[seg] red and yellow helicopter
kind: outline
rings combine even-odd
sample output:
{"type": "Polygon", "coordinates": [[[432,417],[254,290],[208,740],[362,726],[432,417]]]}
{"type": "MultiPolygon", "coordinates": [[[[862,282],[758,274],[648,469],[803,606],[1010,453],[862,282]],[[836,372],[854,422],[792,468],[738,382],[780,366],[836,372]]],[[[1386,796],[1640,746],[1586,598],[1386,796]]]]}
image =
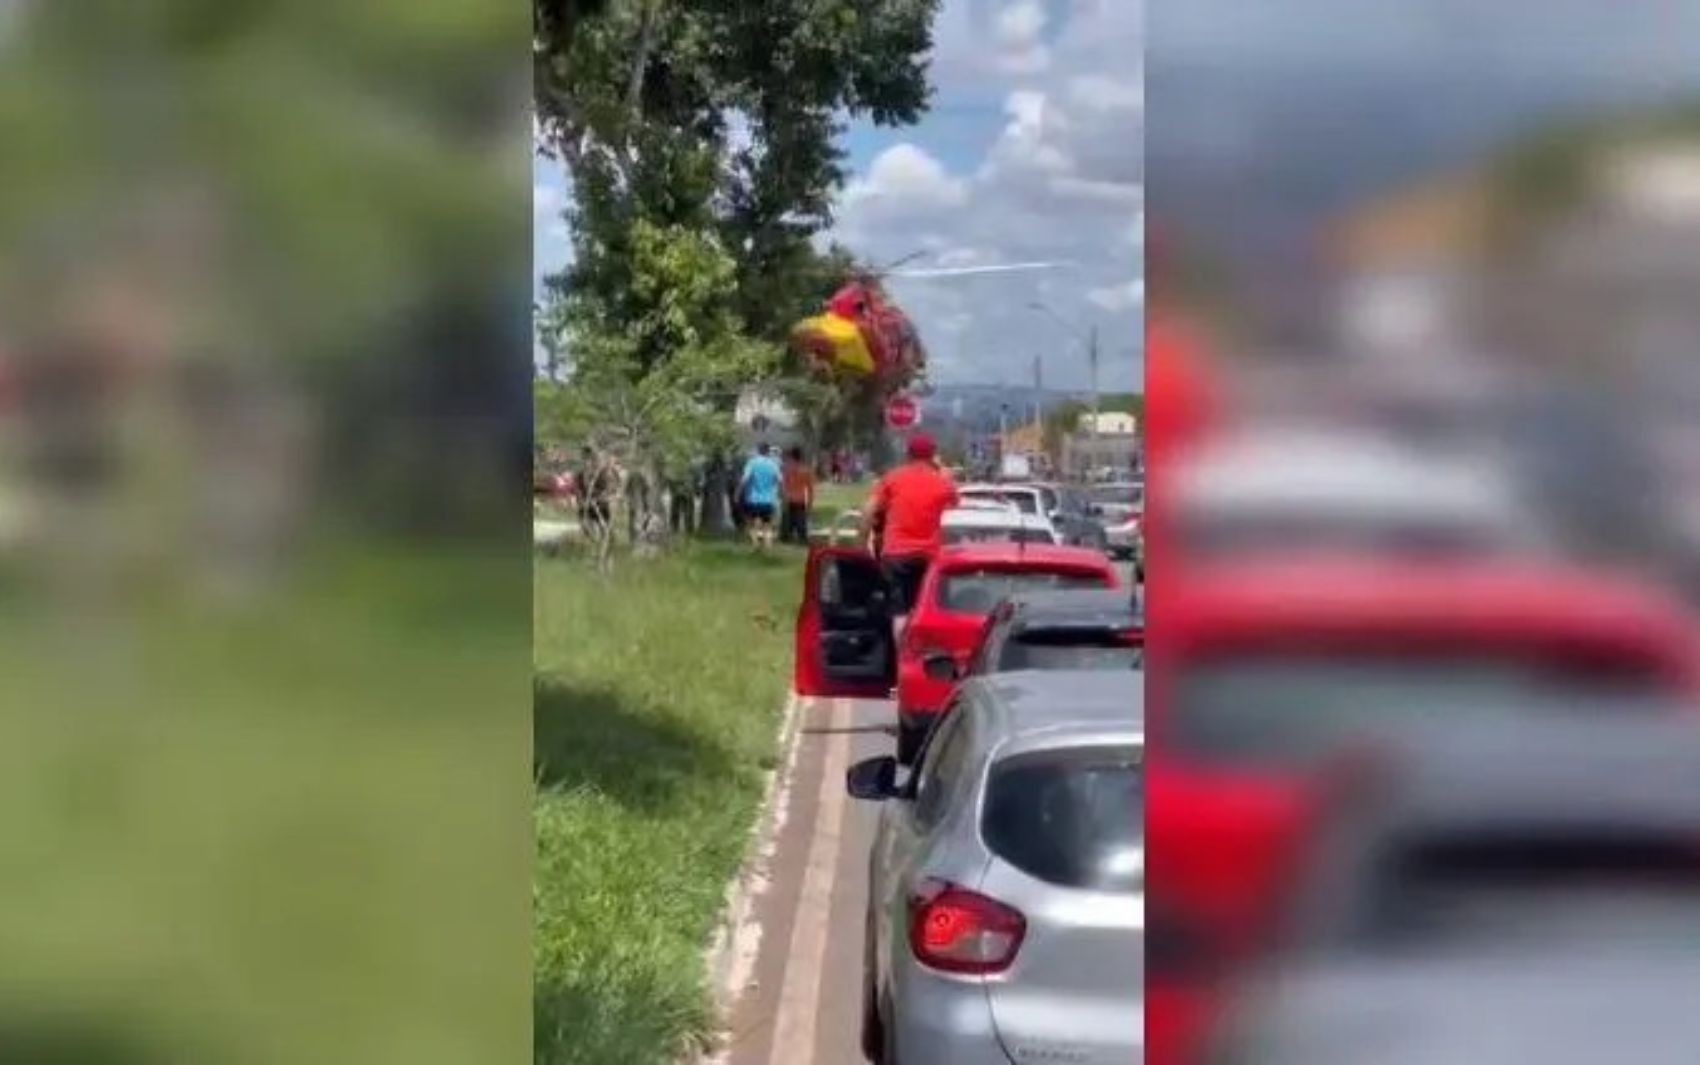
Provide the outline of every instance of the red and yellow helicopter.
{"type": "Polygon", "coordinates": [[[917,258],[919,252],[880,269],[857,272],[827,300],[821,313],[799,321],[791,331],[791,346],[821,373],[852,380],[871,381],[878,392],[892,394],[924,376],[927,352],[910,317],[888,296],[882,283],[885,277],[915,278],[948,277],[1049,268],[1053,263],[1019,263],[898,271],[894,268],[917,258]]]}

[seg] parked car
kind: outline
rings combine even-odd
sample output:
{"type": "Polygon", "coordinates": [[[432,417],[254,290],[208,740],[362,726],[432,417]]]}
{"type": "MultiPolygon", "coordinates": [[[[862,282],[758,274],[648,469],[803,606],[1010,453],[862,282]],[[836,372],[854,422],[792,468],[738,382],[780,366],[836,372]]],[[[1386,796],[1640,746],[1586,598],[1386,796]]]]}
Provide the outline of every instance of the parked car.
{"type": "Polygon", "coordinates": [[[948,700],[955,681],[940,681],[929,675],[924,664],[927,658],[946,655],[963,662],[980,642],[987,616],[1009,595],[1038,590],[1122,589],[1117,571],[1102,554],[1074,547],[1024,548],[1020,545],[984,545],[945,551],[929,572],[903,635],[897,662],[898,757],[901,764],[910,765],[924,738],[948,700]]]}
{"type": "Polygon", "coordinates": [[[1142,677],[1130,672],[1022,673],[975,679],[958,691],[952,711],[930,740],[915,771],[900,785],[896,760],[888,756],[861,762],[848,773],[847,786],[855,798],[883,803],[870,861],[864,959],[862,1044],[869,1059],[887,1065],[976,1065],[996,1061],[1138,1062],[1142,1044],[1142,677]]]}
{"type": "Polygon", "coordinates": [[[898,755],[903,764],[910,764],[935,716],[942,710],[953,685],[928,678],[921,663],[930,655],[947,652],[965,659],[979,641],[987,615],[1009,594],[1038,589],[1102,589],[1123,587],[1115,568],[1102,554],[1077,548],[1039,544],[983,543],[945,547],[922,583],[899,645],[892,626],[892,603],[877,560],[860,546],[813,544],[805,569],[804,588],[795,630],[794,688],[799,695],[883,699],[898,695],[898,755]]]}
{"type": "Polygon", "coordinates": [[[1061,535],[1065,543],[1108,552],[1110,547],[1106,526],[1086,492],[1067,486],[1040,486],[1050,504],[1048,516],[1061,535]]]}
{"type": "Polygon", "coordinates": [[[1094,487],[1088,494],[1088,504],[1104,529],[1106,550],[1114,559],[1134,561],[1136,574],[1142,581],[1144,572],[1144,487],[1142,482],[1123,482],[1094,487]]]}
{"type": "Polygon", "coordinates": [[[1695,628],[1685,609],[1653,588],[1555,563],[1461,560],[1310,559],[1219,562],[1189,570],[1156,605],[1164,644],[1146,660],[1154,688],[1147,830],[1153,849],[1152,885],[1185,904],[1191,927],[1221,952],[1242,952],[1268,933],[1271,900],[1280,896],[1316,803],[1317,767],[1342,745],[1389,720],[1424,717],[1461,722],[1513,710],[1531,720],[1581,703],[1604,715],[1644,706],[1672,716],[1687,713],[1700,686],[1695,628]]]}
{"type": "Polygon", "coordinates": [[[941,521],[943,540],[948,545],[998,542],[1054,545],[1062,542],[1057,530],[1043,517],[1022,512],[1011,504],[985,500],[965,500],[963,506],[946,511],[941,521]]]}
{"type": "Polygon", "coordinates": [[[1434,729],[1390,739],[1372,786],[1339,796],[1341,811],[1317,827],[1316,861],[1305,864],[1288,908],[1282,951],[1225,998],[1210,1060],[1224,1063],[1283,1062],[1336,1065],[1366,1061],[1578,1065],[1607,1060],[1652,1065],[1690,1061],[1700,1054],[1700,1018],[1693,1009],[1692,990],[1700,979],[1700,945],[1693,936],[1700,892],[1700,731],[1691,720],[1595,717],[1434,729]]]}
{"type": "Polygon", "coordinates": [[[1139,669],[1143,658],[1143,615],[1134,597],[1124,591],[1024,592],[1003,601],[989,616],[978,646],[965,659],[949,653],[934,654],[922,663],[926,674],[935,680],[957,683],[974,676],[1034,670],[1139,669]]]}

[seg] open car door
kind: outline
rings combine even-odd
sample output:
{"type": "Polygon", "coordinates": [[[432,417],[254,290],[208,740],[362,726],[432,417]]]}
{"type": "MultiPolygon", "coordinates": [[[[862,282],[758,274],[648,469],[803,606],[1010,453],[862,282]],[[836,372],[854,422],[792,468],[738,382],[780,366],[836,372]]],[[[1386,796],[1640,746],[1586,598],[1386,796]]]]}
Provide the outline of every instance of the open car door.
{"type": "Polygon", "coordinates": [[[890,696],[896,678],[896,652],[887,587],[877,561],[870,552],[856,547],[816,544],[810,547],[795,630],[794,689],[802,696],[884,699],[890,696]]]}

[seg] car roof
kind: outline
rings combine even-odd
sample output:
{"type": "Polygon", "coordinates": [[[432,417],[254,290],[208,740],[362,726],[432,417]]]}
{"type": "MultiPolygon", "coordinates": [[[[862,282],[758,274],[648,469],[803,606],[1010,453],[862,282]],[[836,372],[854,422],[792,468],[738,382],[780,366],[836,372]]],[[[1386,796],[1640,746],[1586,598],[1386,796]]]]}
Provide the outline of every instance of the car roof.
{"type": "Polygon", "coordinates": [[[1036,493],[1040,490],[1037,485],[1025,482],[1017,483],[1003,483],[977,482],[959,486],[958,493],[992,493],[1018,491],[1023,491],[1036,493]]]}
{"type": "Polygon", "coordinates": [[[978,716],[984,732],[981,742],[989,747],[1014,745],[1022,750],[1090,743],[1137,743],[1143,740],[1145,715],[1144,672],[1137,670],[1067,670],[1059,671],[1021,671],[973,678],[964,683],[964,693],[981,695],[978,716]]]}
{"type": "Polygon", "coordinates": [[[1130,619],[1142,623],[1144,618],[1126,589],[1077,590],[1038,590],[1016,594],[1010,598],[1014,611],[1014,626],[1020,629],[1042,628],[1048,625],[1121,624],[1130,619]]]}
{"type": "Polygon", "coordinates": [[[937,557],[941,567],[947,569],[983,564],[1013,565],[1018,564],[1096,569],[1114,572],[1111,563],[1099,552],[1086,548],[1049,544],[1020,544],[999,542],[952,545],[944,548],[937,557]]]}

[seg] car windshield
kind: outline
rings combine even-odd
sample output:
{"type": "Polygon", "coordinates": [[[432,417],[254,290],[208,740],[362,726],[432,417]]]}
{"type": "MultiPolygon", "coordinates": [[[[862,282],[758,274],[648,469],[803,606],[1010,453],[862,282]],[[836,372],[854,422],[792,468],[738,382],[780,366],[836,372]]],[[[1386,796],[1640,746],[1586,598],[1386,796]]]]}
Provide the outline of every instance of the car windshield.
{"type": "Polygon", "coordinates": [[[1191,758],[1262,765],[1302,764],[1330,753],[1340,744],[1385,722],[1442,720],[1448,715],[1475,721],[1493,715],[1546,714],[1598,709],[1598,700],[1610,699],[1613,712],[1666,710],[1665,681],[1642,669],[1606,669],[1548,659],[1522,659],[1477,653],[1449,655],[1260,655],[1189,664],[1177,679],[1175,711],[1167,723],[1169,741],[1191,758]]]}
{"type": "Polygon", "coordinates": [[[1033,591],[1077,589],[1101,589],[1110,586],[1104,574],[1065,570],[1028,568],[986,567],[954,570],[945,574],[940,581],[937,602],[947,612],[987,615],[1001,600],[1015,594],[1033,591]]]}
{"type": "Polygon", "coordinates": [[[1061,886],[1111,892],[1137,892],[1143,880],[1143,770],[1139,749],[1132,747],[1096,748],[1017,755],[1000,761],[990,771],[982,814],[982,836],[991,851],[1032,877],[1061,886]]]}
{"type": "Polygon", "coordinates": [[[1016,633],[1000,649],[997,665],[998,672],[1013,672],[1027,670],[1116,670],[1139,669],[1143,663],[1143,652],[1137,641],[1136,630],[1106,628],[1069,629],[1068,628],[1028,630],[1016,633]]]}
{"type": "Polygon", "coordinates": [[[942,532],[944,544],[994,543],[1052,544],[1053,539],[1044,529],[1026,527],[972,525],[947,525],[942,532]]]}

